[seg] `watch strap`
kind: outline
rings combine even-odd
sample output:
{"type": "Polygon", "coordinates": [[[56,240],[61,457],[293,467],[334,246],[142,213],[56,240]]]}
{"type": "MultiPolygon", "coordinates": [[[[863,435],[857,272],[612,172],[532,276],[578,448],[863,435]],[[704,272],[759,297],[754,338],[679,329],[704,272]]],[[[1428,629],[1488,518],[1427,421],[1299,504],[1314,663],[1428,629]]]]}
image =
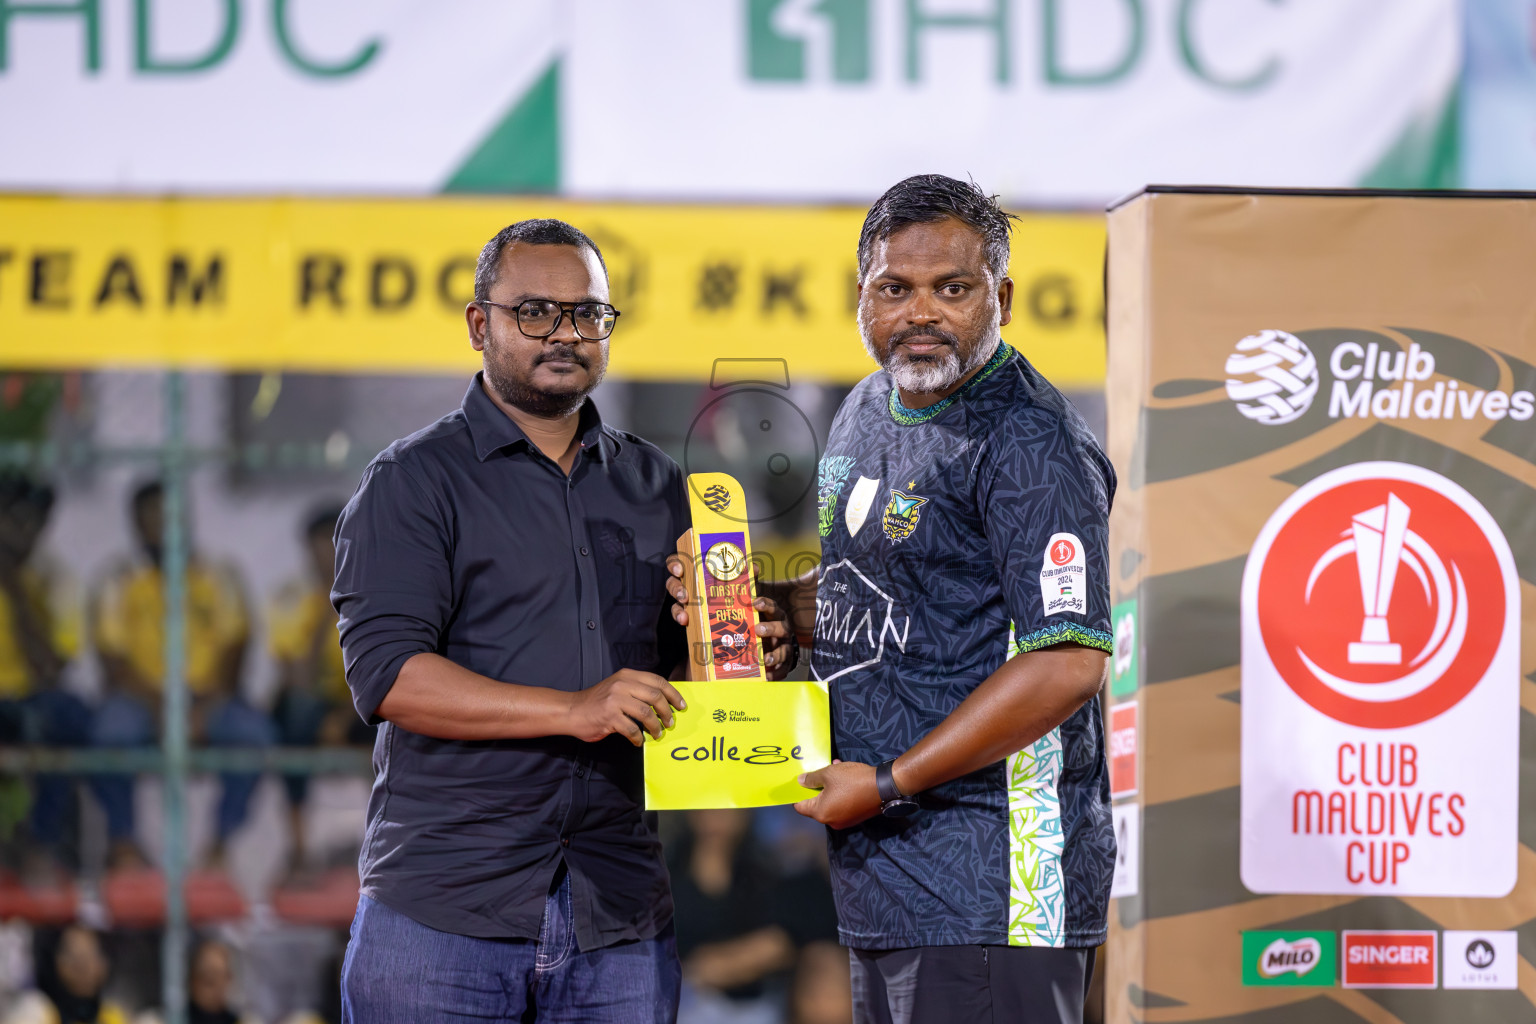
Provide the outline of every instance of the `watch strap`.
{"type": "Polygon", "coordinates": [[[876,767],[876,779],[878,794],[882,804],[895,800],[903,799],[905,795],[901,793],[894,781],[893,770],[894,758],[879,763],[876,767]]]}

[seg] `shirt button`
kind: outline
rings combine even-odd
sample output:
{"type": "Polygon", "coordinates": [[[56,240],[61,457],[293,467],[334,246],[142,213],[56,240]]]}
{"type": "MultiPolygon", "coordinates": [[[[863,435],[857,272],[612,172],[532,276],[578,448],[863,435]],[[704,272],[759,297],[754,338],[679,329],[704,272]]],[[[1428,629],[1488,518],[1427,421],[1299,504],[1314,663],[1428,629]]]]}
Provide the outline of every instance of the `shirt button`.
{"type": "Polygon", "coordinates": [[[567,837],[562,837],[561,842],[561,846],[568,847],[570,844],[570,839],[567,837]]]}
{"type": "Polygon", "coordinates": [[[596,624],[594,620],[587,620],[586,627],[590,630],[596,629],[596,624]]]}
{"type": "Polygon", "coordinates": [[[579,550],[581,555],[586,557],[589,553],[589,550],[586,546],[582,546],[579,550]]]}

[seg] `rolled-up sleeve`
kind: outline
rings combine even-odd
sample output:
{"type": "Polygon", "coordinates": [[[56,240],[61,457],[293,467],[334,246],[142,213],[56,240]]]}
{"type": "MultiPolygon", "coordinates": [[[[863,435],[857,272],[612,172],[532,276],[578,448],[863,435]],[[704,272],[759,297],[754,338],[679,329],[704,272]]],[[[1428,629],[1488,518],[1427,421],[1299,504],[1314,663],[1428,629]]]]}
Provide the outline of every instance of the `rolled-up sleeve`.
{"type": "Polygon", "coordinates": [[[451,612],[451,524],[445,511],[403,465],[383,458],[370,465],[336,526],[336,576],[331,599],[337,611],[347,679],[357,712],[370,724],[379,721],[376,711],[394,683],[404,662],[415,654],[437,651],[451,612]]]}

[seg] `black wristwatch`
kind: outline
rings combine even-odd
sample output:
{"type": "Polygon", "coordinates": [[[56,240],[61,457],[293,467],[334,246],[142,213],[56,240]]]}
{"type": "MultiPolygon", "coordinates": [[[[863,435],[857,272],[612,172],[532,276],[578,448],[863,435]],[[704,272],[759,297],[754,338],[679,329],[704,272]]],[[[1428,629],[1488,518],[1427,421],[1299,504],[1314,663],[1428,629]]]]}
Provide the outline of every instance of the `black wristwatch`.
{"type": "Polygon", "coordinates": [[[893,818],[903,818],[911,816],[919,810],[919,805],[916,800],[901,793],[894,782],[893,773],[894,757],[876,765],[876,780],[878,793],[881,801],[881,815],[893,818]]]}

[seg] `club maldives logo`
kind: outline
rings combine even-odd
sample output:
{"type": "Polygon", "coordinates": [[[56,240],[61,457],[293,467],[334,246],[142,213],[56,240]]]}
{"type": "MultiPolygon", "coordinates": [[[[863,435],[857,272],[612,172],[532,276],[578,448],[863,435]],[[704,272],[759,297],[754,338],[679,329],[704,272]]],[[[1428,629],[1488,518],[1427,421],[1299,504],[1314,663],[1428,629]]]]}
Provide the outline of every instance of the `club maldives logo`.
{"type": "Polygon", "coordinates": [[[1265,330],[1241,339],[1225,363],[1227,393],[1245,417],[1269,425],[1279,425],[1295,421],[1309,409],[1320,387],[1317,361],[1306,345],[1294,335],[1278,330],[1265,330]]]}
{"type": "MultiPolygon", "coordinates": [[[[1342,465],[1299,486],[1270,516],[1249,550],[1241,586],[1241,879],[1250,892],[1414,896],[1502,897],[1516,885],[1519,842],[1521,584],[1510,547],[1497,522],[1472,494],[1452,480],[1420,465],[1381,461],[1342,465]]],[[[1361,985],[1387,977],[1365,971],[1361,985]]]]}
{"type": "Polygon", "coordinates": [[[721,484],[715,484],[708,487],[702,495],[703,502],[707,508],[717,513],[723,513],[731,503],[731,492],[721,484]]]}
{"type": "Polygon", "coordinates": [[[1332,471],[1302,488],[1277,510],[1256,544],[1258,622],[1266,651],[1282,680],[1308,705],[1340,722],[1370,728],[1399,728],[1424,722],[1455,706],[1484,678],[1500,643],[1505,623],[1506,568],[1498,548],[1508,549],[1483,507],[1455,483],[1421,467],[1391,463],[1367,463],[1332,471]]]}
{"type": "Polygon", "coordinates": [[[1269,426],[1289,424],[1306,414],[1326,384],[1328,419],[1356,418],[1442,420],[1529,420],[1536,415],[1536,394],[1528,390],[1484,389],[1449,375],[1437,380],[1438,363],[1434,353],[1415,341],[1404,346],[1383,333],[1377,341],[1342,341],[1326,353],[1329,381],[1325,381],[1317,358],[1302,339],[1283,330],[1267,329],[1241,339],[1225,360],[1226,393],[1244,418],[1269,426]]]}

